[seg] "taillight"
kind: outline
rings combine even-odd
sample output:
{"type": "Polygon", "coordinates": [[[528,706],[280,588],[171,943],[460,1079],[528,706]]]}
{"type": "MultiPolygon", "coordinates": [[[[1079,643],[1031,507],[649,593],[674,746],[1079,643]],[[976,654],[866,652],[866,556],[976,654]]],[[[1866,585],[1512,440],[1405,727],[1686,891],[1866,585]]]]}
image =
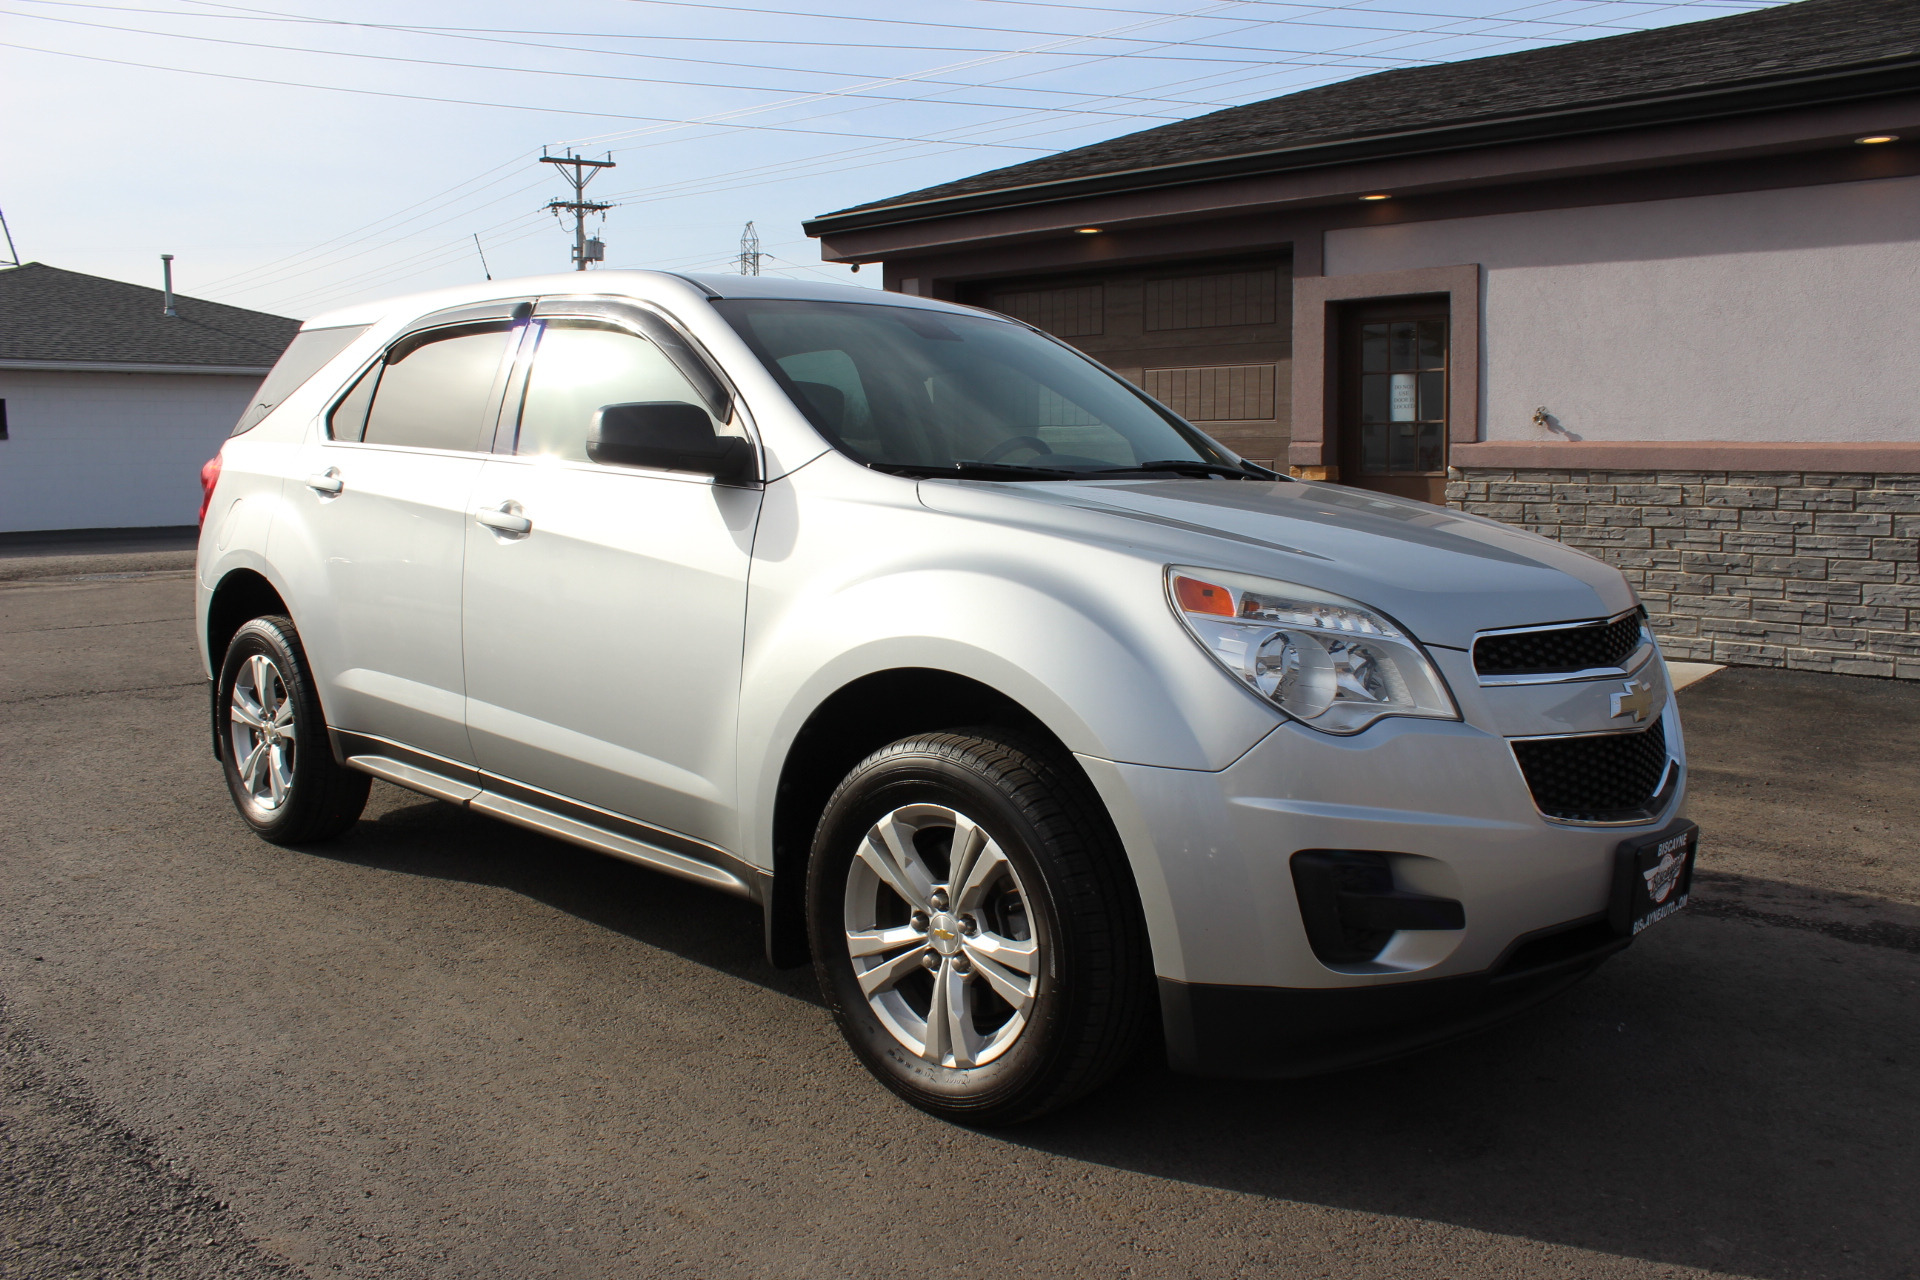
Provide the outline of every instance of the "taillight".
{"type": "Polygon", "coordinates": [[[201,467],[200,477],[203,489],[203,497],[199,515],[199,524],[203,526],[222,468],[222,454],[217,453],[201,467]]]}

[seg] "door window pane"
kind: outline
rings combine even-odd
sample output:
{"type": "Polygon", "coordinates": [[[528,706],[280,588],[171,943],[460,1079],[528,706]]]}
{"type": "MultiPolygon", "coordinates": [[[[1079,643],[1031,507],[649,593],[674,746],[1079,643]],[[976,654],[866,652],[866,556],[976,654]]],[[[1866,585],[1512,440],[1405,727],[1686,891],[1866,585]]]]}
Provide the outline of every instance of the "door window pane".
{"type": "Polygon", "coordinates": [[[554,321],[543,326],[525,394],[514,452],[586,462],[586,442],[597,412],[608,405],[649,402],[680,402],[705,407],[701,395],[654,344],[627,331],[592,322],[554,321]]]}
{"type": "Polygon", "coordinates": [[[1384,324],[1369,324],[1361,326],[1362,370],[1368,372],[1384,372],[1389,368],[1388,349],[1388,326],[1384,324]]]}
{"type": "Polygon", "coordinates": [[[1390,356],[1391,366],[1395,371],[1417,368],[1417,350],[1416,337],[1417,325],[1411,322],[1396,322],[1391,325],[1390,356]]]}
{"type": "Polygon", "coordinates": [[[494,383],[506,351],[509,329],[505,323],[478,328],[466,328],[450,336],[398,343],[389,353],[365,424],[365,442],[475,452],[483,448],[490,424],[485,421],[494,383]]]}
{"type": "Polygon", "coordinates": [[[1388,421],[1390,416],[1390,390],[1391,374],[1364,374],[1361,380],[1361,422],[1366,423],[1376,423],[1388,421]]]}
{"type": "Polygon", "coordinates": [[[369,410],[382,367],[377,363],[363,375],[344,398],[335,406],[328,419],[330,435],[335,440],[360,441],[364,438],[369,410]]]}
{"type": "Polygon", "coordinates": [[[1388,468],[1387,434],[1390,429],[1389,425],[1381,422],[1367,423],[1361,427],[1361,465],[1364,473],[1385,473],[1388,468]]]}
{"type": "Polygon", "coordinates": [[[1442,320],[1421,321],[1418,326],[1419,368],[1428,370],[1444,368],[1446,360],[1446,322],[1442,320]]]}
{"type": "MultiPolygon", "coordinates": [[[[1441,421],[1446,417],[1445,394],[1446,375],[1443,369],[1417,374],[1419,381],[1417,414],[1411,416],[1421,421],[1441,421]]],[[[1410,382],[1415,375],[1406,375],[1410,382]]]]}

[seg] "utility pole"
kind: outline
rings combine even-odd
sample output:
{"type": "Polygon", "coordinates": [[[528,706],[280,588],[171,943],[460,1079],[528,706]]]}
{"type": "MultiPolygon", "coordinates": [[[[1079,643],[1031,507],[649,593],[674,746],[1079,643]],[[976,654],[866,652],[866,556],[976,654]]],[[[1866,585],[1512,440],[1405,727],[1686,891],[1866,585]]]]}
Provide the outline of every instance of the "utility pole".
{"type": "Polygon", "coordinates": [[[604,261],[604,245],[600,239],[586,237],[585,218],[590,213],[602,213],[614,206],[608,203],[589,202],[584,199],[584,189],[600,170],[616,167],[610,158],[598,161],[576,157],[570,150],[566,157],[553,157],[542,153],[541,162],[572,170],[564,175],[573,188],[574,200],[552,200],[546,207],[558,217],[562,211],[570,212],[574,218],[575,243],[572,257],[577,271],[586,271],[590,262],[604,261]]]}
{"type": "Polygon", "coordinates": [[[752,221],[748,221],[745,225],[740,242],[739,271],[742,276],[757,276],[761,274],[761,255],[760,241],[752,221]]]}

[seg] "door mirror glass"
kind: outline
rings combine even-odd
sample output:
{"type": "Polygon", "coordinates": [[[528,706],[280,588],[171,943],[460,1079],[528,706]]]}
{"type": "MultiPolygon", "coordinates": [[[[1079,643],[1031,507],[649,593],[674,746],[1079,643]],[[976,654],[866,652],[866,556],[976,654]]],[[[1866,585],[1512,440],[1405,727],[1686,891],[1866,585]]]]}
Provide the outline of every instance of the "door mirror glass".
{"type": "Polygon", "coordinates": [[[697,405],[678,400],[613,404],[601,407],[594,415],[586,443],[587,457],[595,463],[653,468],[708,475],[724,482],[749,478],[753,452],[746,438],[718,435],[708,411],[697,405]]]}

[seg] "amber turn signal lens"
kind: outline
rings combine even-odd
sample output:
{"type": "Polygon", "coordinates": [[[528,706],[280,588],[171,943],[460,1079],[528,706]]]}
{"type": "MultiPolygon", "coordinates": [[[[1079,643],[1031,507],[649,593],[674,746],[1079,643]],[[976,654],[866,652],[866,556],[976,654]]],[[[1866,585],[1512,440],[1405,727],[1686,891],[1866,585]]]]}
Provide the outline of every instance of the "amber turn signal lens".
{"type": "Polygon", "coordinates": [[[1236,616],[1233,593],[1227,588],[1191,578],[1181,576],[1174,579],[1175,596],[1181,609],[1191,613],[1213,615],[1230,618],[1236,616]]]}

